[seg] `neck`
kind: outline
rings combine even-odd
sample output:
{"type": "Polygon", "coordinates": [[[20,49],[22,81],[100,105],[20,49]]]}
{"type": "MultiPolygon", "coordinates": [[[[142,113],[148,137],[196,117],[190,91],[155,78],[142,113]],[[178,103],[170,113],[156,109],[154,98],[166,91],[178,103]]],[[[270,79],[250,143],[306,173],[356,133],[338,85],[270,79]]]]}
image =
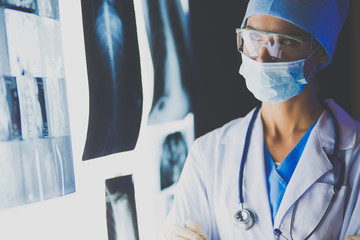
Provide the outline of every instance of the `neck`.
{"type": "Polygon", "coordinates": [[[323,110],[321,105],[311,88],[309,83],[305,88],[302,93],[296,96],[289,100],[281,103],[262,103],[262,107],[261,114],[262,119],[264,128],[264,134],[268,136],[279,137],[285,137],[293,135],[291,134],[303,133],[319,118],[323,110]]]}

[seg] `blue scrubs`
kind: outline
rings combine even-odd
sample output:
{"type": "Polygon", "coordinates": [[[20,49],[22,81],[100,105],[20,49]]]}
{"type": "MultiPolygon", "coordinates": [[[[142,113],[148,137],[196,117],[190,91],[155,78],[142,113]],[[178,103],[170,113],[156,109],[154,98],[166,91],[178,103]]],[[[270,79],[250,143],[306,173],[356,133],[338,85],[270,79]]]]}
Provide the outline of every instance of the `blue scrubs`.
{"type": "Polygon", "coordinates": [[[264,143],[265,153],[265,161],[267,181],[268,192],[270,205],[272,213],[272,219],[273,223],[285,192],[287,186],[302,154],[308,140],[310,134],[312,130],[316,123],[316,121],[307,131],[304,135],[299,142],[289,154],[281,163],[277,168],[273,161],[265,144],[264,143]]]}

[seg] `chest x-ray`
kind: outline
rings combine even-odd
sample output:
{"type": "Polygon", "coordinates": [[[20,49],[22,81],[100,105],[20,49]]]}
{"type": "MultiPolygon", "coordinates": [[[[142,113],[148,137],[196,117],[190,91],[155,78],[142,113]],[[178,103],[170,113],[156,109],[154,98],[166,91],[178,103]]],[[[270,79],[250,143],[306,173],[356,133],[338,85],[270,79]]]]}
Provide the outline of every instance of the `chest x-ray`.
{"type": "Polygon", "coordinates": [[[87,64],[89,85],[90,101],[89,123],[86,144],[83,156],[83,160],[99,157],[119,152],[133,150],[136,144],[139,132],[142,112],[142,90],[140,66],[138,45],[133,1],[129,0],[82,0],[83,20],[87,64]]]}
{"type": "Polygon", "coordinates": [[[106,196],[107,223],[108,231],[108,240],[139,240],[137,225],[137,219],[136,214],[134,193],[134,189],[132,181],[132,176],[124,176],[106,180],[105,188],[106,196]]]}
{"type": "Polygon", "coordinates": [[[148,125],[156,124],[183,119],[191,110],[191,84],[194,80],[193,75],[192,63],[190,55],[190,43],[188,37],[187,19],[179,0],[167,1],[169,0],[143,0],[146,25],[150,46],[154,70],[154,94],[152,106],[148,120],[148,125]]]}

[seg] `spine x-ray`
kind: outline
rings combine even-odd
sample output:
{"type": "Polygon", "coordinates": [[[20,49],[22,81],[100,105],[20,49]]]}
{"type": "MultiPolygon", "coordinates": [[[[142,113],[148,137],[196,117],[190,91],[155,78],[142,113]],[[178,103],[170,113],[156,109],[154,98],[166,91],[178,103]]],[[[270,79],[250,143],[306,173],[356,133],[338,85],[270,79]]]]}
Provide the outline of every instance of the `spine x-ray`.
{"type": "Polygon", "coordinates": [[[134,8],[132,0],[82,0],[83,21],[86,53],[89,85],[90,101],[89,123],[86,143],[83,158],[85,160],[134,149],[138,138],[142,113],[142,101],[143,101],[139,54],[134,8]]]}

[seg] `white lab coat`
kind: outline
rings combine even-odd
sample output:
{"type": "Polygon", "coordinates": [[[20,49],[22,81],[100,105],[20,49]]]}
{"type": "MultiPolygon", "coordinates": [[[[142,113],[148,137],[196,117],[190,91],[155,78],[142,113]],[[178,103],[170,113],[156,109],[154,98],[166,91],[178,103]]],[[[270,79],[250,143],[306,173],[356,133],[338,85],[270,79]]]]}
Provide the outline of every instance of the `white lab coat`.
{"type": "MultiPolygon", "coordinates": [[[[185,164],[175,196],[174,205],[169,215],[164,228],[165,236],[172,225],[184,226],[185,220],[190,219],[198,223],[211,239],[233,240],[231,239],[255,240],[274,239],[273,229],[279,228],[288,239],[291,216],[295,201],[300,199],[296,213],[293,228],[293,239],[304,239],[315,227],[325,212],[333,193],[334,174],[331,172],[332,166],[326,154],[333,150],[334,140],[334,130],[330,119],[325,111],[314,127],[309,138],[305,149],[288,185],[277,214],[272,224],[266,180],[264,161],[264,142],[262,121],[259,113],[255,122],[244,171],[244,181],[243,185],[245,202],[244,207],[254,210],[257,215],[257,221],[252,229],[246,232],[234,226],[233,221],[235,212],[239,209],[238,200],[238,183],[239,169],[246,133],[253,111],[246,116],[233,121],[218,129],[211,132],[196,140],[185,164]]],[[[342,239],[347,236],[360,234],[360,142],[359,123],[354,120],[332,100],[327,100],[328,104],[337,117],[341,134],[339,156],[345,165],[345,180],[328,215],[320,227],[310,239],[342,239]]]]}

